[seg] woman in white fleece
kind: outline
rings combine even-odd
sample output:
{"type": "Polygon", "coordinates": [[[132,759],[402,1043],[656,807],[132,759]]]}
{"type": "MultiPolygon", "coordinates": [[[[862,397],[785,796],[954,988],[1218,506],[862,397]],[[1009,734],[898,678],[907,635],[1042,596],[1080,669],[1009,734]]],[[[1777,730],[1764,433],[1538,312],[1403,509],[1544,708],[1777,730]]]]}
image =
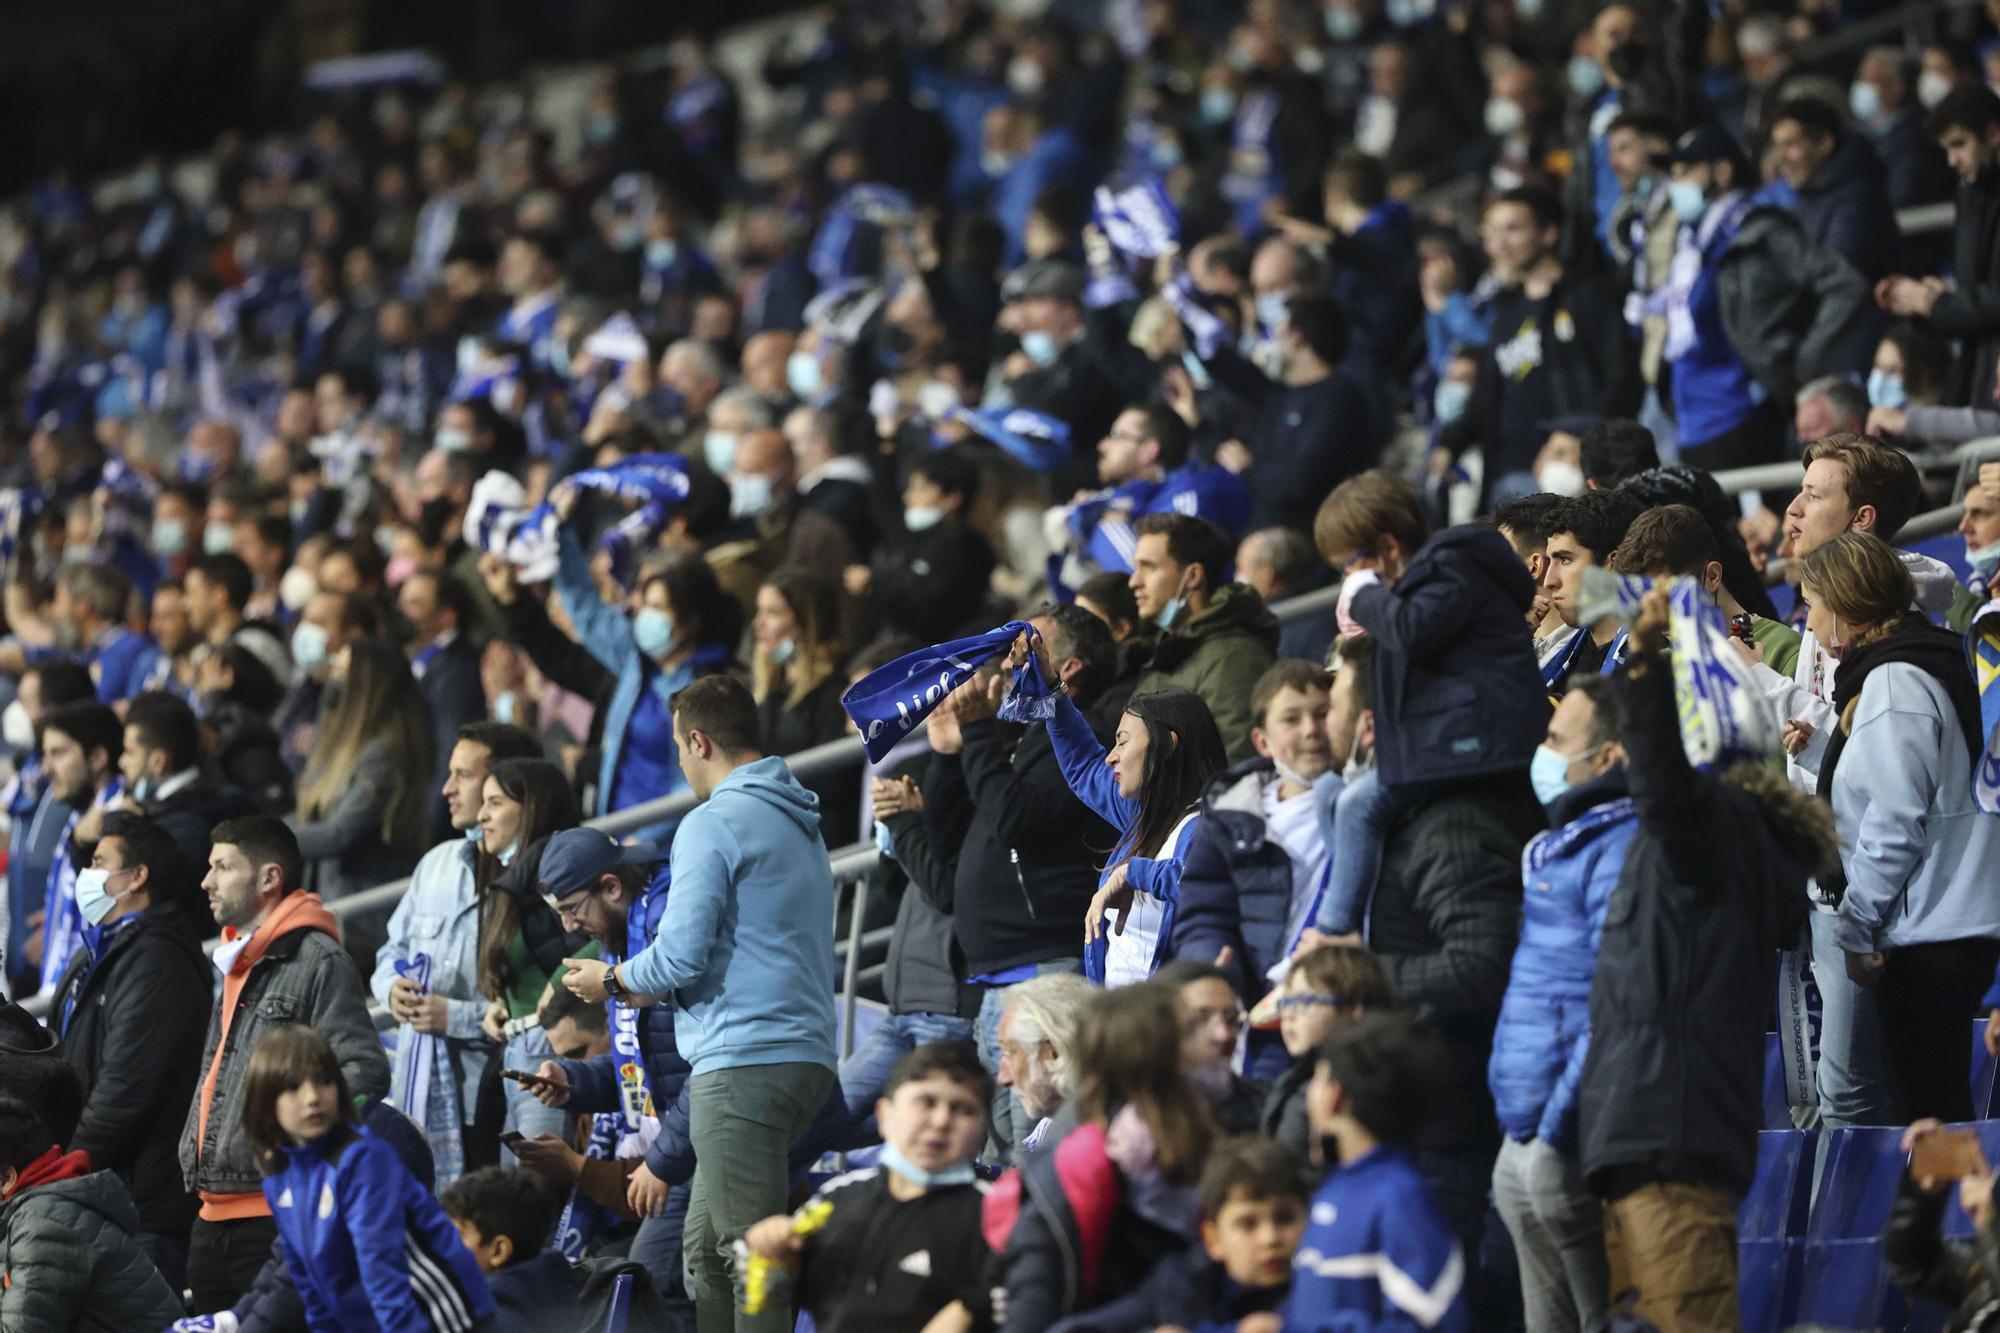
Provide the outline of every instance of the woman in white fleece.
{"type": "Polygon", "coordinates": [[[1968,1021],[1974,1016],[2000,956],[2000,899],[1991,868],[2000,862],[2000,821],[1979,812],[1973,802],[1972,769],[1982,749],[1978,701],[1960,637],[1909,610],[1914,594],[1909,573],[1893,548],[1871,534],[1847,532],[1807,555],[1802,580],[1810,631],[1839,665],[1817,791],[1834,806],[1846,883],[1839,899],[1837,933],[1851,979],[1877,994],[1885,1052],[1903,1118],[1970,1119],[1968,1021]]]}

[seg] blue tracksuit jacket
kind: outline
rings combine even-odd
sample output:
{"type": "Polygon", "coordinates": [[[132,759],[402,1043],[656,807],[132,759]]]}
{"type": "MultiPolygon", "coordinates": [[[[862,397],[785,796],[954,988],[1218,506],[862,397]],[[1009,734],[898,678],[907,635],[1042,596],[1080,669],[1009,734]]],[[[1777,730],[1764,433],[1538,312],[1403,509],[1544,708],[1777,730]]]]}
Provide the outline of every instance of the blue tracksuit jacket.
{"type": "Polygon", "coordinates": [[[1385,1146],[1335,1170],[1316,1193],[1294,1266],[1293,1286],[1283,1321],[1286,1333],[1357,1333],[1361,1330],[1445,1330],[1449,1333],[1469,1333],[1471,1325],[1466,1296],[1466,1264],[1461,1248],[1412,1159],[1403,1151],[1385,1146]]]}

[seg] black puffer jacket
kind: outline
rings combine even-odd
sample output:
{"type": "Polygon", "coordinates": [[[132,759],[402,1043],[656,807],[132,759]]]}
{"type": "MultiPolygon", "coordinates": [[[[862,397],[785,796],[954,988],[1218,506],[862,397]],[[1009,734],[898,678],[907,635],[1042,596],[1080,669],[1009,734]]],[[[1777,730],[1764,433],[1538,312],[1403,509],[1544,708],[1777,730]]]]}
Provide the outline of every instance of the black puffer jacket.
{"type": "Polygon", "coordinates": [[[165,1328],[185,1313],[170,1286],[134,1239],[139,1217],[127,1192],[114,1174],[103,1170],[22,1190],[0,1205],[0,1269],[9,1279],[0,1290],[0,1330],[74,1330],[78,1333],[124,1333],[165,1328]]]}
{"type": "Polygon", "coordinates": [[[212,1002],[213,973],[195,930],[178,904],[162,902],[121,927],[87,977],[81,950],[57,986],[51,1016],[68,1015],[59,1050],[77,1074],[84,1098],[84,1115],[69,1146],[88,1152],[94,1167],[114,1171],[129,1190],[143,1230],[186,1233],[197,1207],[183,1180],[178,1155],[182,1108],[191,1103],[200,1069],[200,1054],[212,1002]]]}
{"type": "Polygon", "coordinates": [[[1743,1194],[1752,1183],[1761,1111],[1765,1019],[1772,996],[1776,951],[1796,940],[1806,912],[1805,880],[1821,852],[1796,818],[1713,773],[1694,771],[1683,751],[1670,675],[1658,661],[1636,656],[1617,684],[1630,790],[1641,820],[1606,912],[1590,1004],[1591,1039],[1580,1087],[1581,1163],[1595,1190],[1611,1198],[1660,1180],[1704,1184],[1743,1194]]]}
{"type": "Polygon", "coordinates": [[[1409,1008],[1443,1040],[1450,1058],[1445,1093],[1417,1141],[1426,1150],[1461,1152],[1493,1148],[1499,1133],[1485,1074],[1517,939],[1522,890],[1519,858],[1529,835],[1546,824],[1522,781],[1516,794],[1504,779],[1493,779],[1491,793],[1454,789],[1425,799],[1391,826],[1371,907],[1369,943],[1384,967],[1400,1005],[1409,1008]]]}

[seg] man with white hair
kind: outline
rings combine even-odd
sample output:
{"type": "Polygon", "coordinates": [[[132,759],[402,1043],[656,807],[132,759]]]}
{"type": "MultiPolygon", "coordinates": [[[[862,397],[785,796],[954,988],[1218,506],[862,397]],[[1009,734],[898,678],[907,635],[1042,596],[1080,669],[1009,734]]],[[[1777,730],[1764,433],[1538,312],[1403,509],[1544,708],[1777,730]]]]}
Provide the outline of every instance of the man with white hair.
{"type": "MultiPolygon", "coordinates": [[[[706,430],[701,439],[701,458],[716,477],[726,482],[735,470],[737,454],[745,434],[775,426],[774,414],[769,403],[753,389],[739,386],[717,394],[706,406],[707,417],[706,430]]],[[[690,403],[690,432],[683,444],[683,451],[692,453],[694,410],[690,403]]]]}
{"type": "Polygon", "coordinates": [[[685,338],[670,344],[662,355],[658,368],[658,377],[661,384],[682,401],[682,417],[691,433],[697,429],[726,381],[727,368],[711,346],[697,339],[685,338]]]}
{"type": "Polygon", "coordinates": [[[1002,1058],[997,1083],[1012,1090],[1022,1113],[1038,1122],[1022,1143],[1023,1153],[1034,1153],[1045,1143],[1056,1143],[1077,1120],[1070,1104],[1079,1084],[1075,1049],[1087,1010],[1099,991],[1077,973],[1058,972],[1038,976],[1009,988],[998,1028],[1002,1058]]]}

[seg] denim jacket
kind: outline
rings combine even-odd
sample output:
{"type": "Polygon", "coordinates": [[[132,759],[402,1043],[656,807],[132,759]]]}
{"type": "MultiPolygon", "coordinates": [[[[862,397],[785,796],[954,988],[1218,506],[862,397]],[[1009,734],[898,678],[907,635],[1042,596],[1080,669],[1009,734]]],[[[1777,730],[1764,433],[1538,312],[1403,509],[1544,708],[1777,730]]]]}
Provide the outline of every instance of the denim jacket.
{"type": "MultiPolygon", "coordinates": [[[[448,998],[446,1036],[459,1076],[459,1104],[467,1115],[476,1103],[481,1076],[491,1049],[480,1026],[486,1003],[478,987],[478,897],[474,874],[475,844],[457,836],[429,850],[414,869],[406,892],[389,919],[387,940],[378,951],[369,990],[386,1009],[398,961],[424,954],[431,958],[430,991],[448,998]]],[[[399,1028],[398,1042],[410,1040],[411,1030],[406,1023],[399,1028]]]]}

